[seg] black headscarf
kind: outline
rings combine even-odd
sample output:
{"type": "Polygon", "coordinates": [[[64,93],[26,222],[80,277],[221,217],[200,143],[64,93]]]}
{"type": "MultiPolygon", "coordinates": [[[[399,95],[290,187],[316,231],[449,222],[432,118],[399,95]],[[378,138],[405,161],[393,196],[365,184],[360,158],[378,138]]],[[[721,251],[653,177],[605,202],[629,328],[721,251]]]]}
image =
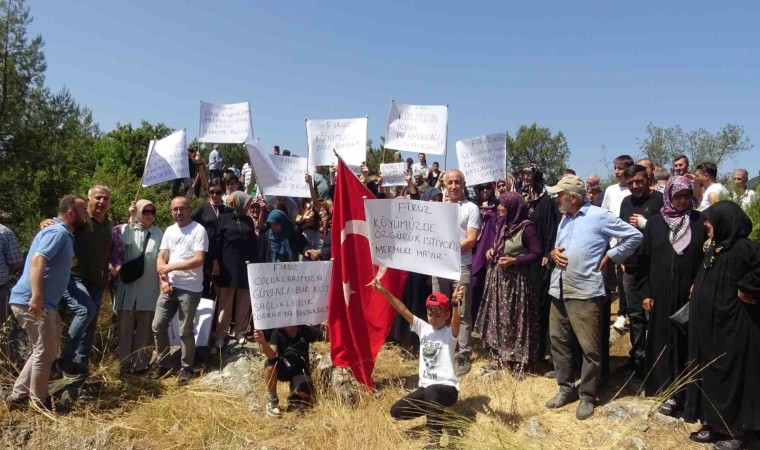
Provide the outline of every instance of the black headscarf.
{"type": "Polygon", "coordinates": [[[752,223],[750,219],[739,205],[731,201],[724,200],[715,203],[702,213],[713,227],[713,237],[708,241],[705,253],[705,268],[711,267],[716,258],[723,252],[727,250],[740,239],[748,237],[752,229],[752,223]]]}

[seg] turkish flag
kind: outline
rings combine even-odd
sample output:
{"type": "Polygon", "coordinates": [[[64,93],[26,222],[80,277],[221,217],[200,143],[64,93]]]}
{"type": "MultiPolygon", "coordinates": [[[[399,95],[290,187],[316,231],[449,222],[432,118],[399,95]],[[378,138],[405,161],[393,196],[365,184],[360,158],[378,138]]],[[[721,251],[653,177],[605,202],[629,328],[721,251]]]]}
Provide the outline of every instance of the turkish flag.
{"type": "Polygon", "coordinates": [[[331,235],[333,263],[328,313],[328,318],[332,363],[337,366],[350,368],[356,380],[365,385],[371,391],[375,390],[371,376],[377,354],[385,341],[392,325],[396,312],[383,296],[378,293],[369,285],[380,269],[379,280],[395,297],[400,297],[404,287],[406,272],[393,269],[380,268],[372,264],[367,232],[369,228],[365,218],[364,199],[375,199],[371,192],[360,182],[343,161],[339,159],[334,197],[331,235]]]}

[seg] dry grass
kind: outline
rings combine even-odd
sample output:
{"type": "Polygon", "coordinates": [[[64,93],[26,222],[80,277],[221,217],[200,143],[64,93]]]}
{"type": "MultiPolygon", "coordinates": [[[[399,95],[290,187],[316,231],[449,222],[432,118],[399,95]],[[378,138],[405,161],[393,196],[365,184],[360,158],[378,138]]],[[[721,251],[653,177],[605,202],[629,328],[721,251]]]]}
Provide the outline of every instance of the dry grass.
{"type": "MultiPolygon", "coordinates": [[[[376,395],[363,395],[355,407],[344,406],[336,398],[323,393],[318,404],[306,413],[287,413],[277,420],[264,416],[265,390],[259,374],[251,374],[251,384],[261,409],[251,412],[251,399],[241,394],[211,389],[196,380],[184,387],[178,387],[173,379],[154,383],[139,377],[118,378],[117,361],[109,352],[97,362],[92,378],[103,382],[98,400],[78,401],[72,413],[60,416],[46,416],[31,412],[9,412],[0,406],[0,432],[7,437],[0,445],[8,445],[7,436],[25,430],[31,431],[28,448],[236,449],[240,448],[315,449],[413,449],[422,447],[427,441],[423,419],[401,422],[392,421],[388,413],[390,406],[410,389],[417,371],[417,362],[395,347],[387,346],[379,354],[375,375],[379,388],[376,395]]],[[[574,418],[575,403],[553,412],[546,410],[542,403],[556,392],[556,382],[536,375],[518,383],[508,374],[498,381],[480,376],[476,371],[485,361],[477,361],[472,372],[463,378],[460,399],[455,408],[457,414],[456,427],[461,430],[461,437],[443,439],[465,448],[482,449],[526,449],[627,448],[630,437],[639,437],[650,446],[661,450],[703,448],[688,440],[688,431],[695,428],[681,423],[671,424],[645,419],[616,424],[598,413],[582,423],[574,418]],[[524,435],[526,420],[536,416],[548,434],[544,439],[531,439],[524,435]]],[[[625,338],[613,346],[613,355],[625,355],[625,338]]],[[[635,390],[625,386],[616,397],[635,396],[635,390]]],[[[12,381],[11,373],[0,374],[0,383],[6,385],[12,381]]],[[[607,399],[612,398],[621,387],[617,386],[603,392],[607,399]]],[[[108,339],[103,339],[101,348],[108,348],[108,339]]],[[[284,399],[288,395],[283,389],[280,396],[284,399]]]]}

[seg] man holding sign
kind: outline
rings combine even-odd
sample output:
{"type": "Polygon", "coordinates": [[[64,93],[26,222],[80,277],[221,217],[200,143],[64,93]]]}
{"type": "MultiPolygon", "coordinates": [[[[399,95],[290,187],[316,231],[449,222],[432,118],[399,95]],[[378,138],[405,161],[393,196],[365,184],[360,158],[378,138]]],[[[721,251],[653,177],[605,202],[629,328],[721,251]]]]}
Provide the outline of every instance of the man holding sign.
{"type": "MultiPolygon", "coordinates": [[[[472,250],[476,243],[478,231],[481,227],[481,220],[478,207],[465,198],[465,179],[463,173],[458,170],[449,170],[444,175],[444,183],[448,192],[448,202],[460,204],[461,250],[461,271],[459,285],[463,287],[463,292],[461,306],[459,310],[460,318],[460,327],[458,335],[458,349],[456,357],[456,374],[460,376],[468,373],[471,367],[470,354],[472,349],[470,344],[472,325],[472,297],[471,280],[472,250]]],[[[451,298],[456,281],[438,277],[432,277],[432,292],[440,292],[451,298]]]]}

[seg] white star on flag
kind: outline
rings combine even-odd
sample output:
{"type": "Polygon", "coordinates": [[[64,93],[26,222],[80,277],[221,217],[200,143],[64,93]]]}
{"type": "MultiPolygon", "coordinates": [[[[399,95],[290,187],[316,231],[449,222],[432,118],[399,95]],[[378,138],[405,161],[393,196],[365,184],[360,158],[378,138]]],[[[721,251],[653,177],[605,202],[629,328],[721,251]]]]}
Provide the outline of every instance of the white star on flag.
{"type": "Polygon", "coordinates": [[[343,285],[344,300],[347,306],[349,303],[351,295],[357,293],[351,289],[350,282],[344,282],[343,285]]]}

